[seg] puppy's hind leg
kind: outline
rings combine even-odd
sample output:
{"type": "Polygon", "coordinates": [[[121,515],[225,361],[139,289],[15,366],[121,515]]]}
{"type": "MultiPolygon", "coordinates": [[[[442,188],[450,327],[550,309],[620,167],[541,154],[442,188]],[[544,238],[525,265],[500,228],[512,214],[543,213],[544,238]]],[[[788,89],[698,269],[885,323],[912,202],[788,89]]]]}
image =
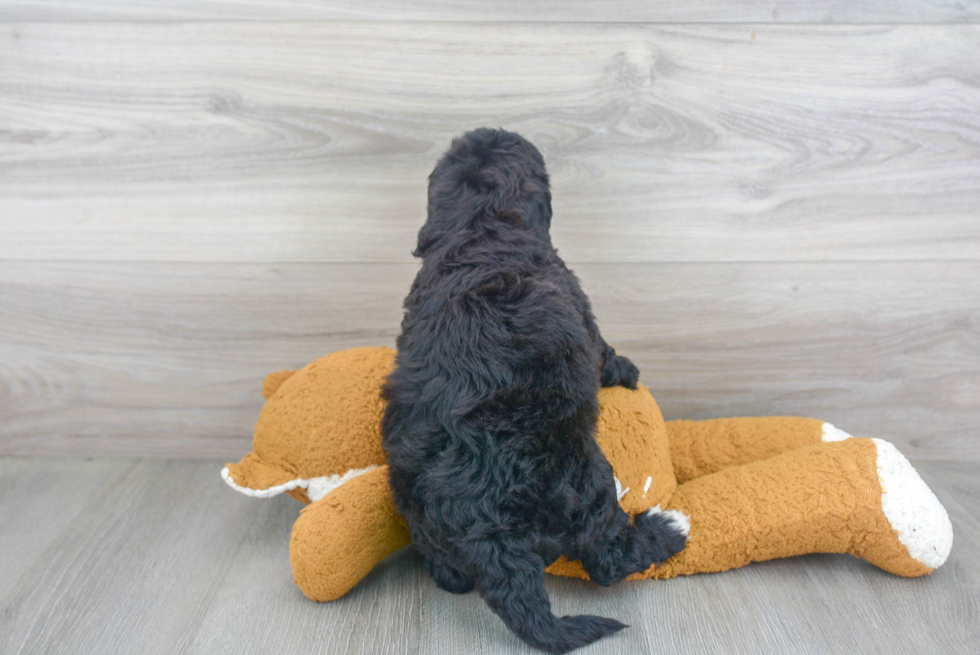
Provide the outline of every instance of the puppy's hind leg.
{"type": "Polygon", "coordinates": [[[593,582],[605,586],[618,582],[631,573],[645,571],[653,564],[662,563],[685,547],[690,526],[680,512],[661,512],[656,508],[638,515],[631,525],[629,515],[615,504],[608,519],[602,519],[602,512],[592,515],[596,528],[579,534],[576,552],[569,554],[581,560],[584,568],[593,582]]]}
{"type": "Polygon", "coordinates": [[[520,639],[532,646],[550,653],[566,653],[618,631],[628,626],[613,619],[590,615],[556,617],[551,610],[550,601],[544,588],[544,563],[541,557],[530,551],[521,551],[509,543],[498,540],[475,544],[472,553],[482,565],[476,586],[481,596],[489,606],[520,639]]]}
{"type": "Polygon", "coordinates": [[[475,586],[474,580],[459,570],[434,557],[425,556],[425,559],[427,571],[439,588],[454,594],[464,594],[473,590],[475,586]]]}
{"type": "Polygon", "coordinates": [[[429,533],[425,528],[423,522],[415,520],[411,531],[414,548],[424,559],[427,571],[437,586],[445,591],[456,594],[464,594],[472,591],[475,585],[474,581],[456,566],[452,556],[440,546],[438,541],[429,538],[429,533]]]}

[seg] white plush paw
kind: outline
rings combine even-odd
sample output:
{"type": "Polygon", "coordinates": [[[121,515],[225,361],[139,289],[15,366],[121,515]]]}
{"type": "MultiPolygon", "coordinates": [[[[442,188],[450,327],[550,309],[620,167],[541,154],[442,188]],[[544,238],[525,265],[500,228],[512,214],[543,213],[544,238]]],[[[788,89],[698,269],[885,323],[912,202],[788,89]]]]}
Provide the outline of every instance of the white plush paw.
{"type": "Polygon", "coordinates": [[[912,558],[933,569],[937,568],[945,562],[951,550],[953,539],[952,526],[945,509],[908,460],[890,442],[874,438],[877,449],[877,470],[882,492],[882,509],[887,519],[912,558]]]}
{"type": "Polygon", "coordinates": [[[829,422],[824,422],[822,428],[822,441],[827,442],[842,441],[853,437],[851,434],[837,428],[829,422]]]}
{"type": "Polygon", "coordinates": [[[674,527],[686,537],[690,536],[690,517],[679,510],[662,510],[661,506],[657,505],[647,510],[646,515],[651,516],[659,514],[664,516],[674,527]]]}

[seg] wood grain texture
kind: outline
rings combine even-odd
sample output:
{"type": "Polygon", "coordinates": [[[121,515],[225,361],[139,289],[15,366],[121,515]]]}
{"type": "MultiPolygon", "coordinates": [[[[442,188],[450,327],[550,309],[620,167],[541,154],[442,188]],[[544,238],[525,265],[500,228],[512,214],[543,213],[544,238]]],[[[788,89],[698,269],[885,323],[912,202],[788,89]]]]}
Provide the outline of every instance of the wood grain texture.
{"type": "MultiPolygon", "coordinates": [[[[252,428],[262,405],[260,382],[269,371],[299,366],[330,351],[361,345],[394,345],[401,317],[401,302],[418,267],[412,264],[248,264],[0,262],[0,454],[100,454],[238,458],[249,449],[252,428]]],[[[819,417],[857,435],[892,439],[909,457],[980,459],[980,304],[980,262],[581,264],[574,267],[591,299],[605,338],[635,362],[668,418],[795,414],[819,417]]]]}
{"type": "MultiPolygon", "coordinates": [[[[220,481],[209,483],[214,474],[214,462],[143,462],[121,459],[107,473],[103,462],[49,460],[45,463],[14,461],[4,462],[3,478],[22,475],[25,468],[33,478],[43,469],[46,480],[68,474],[81,475],[72,469],[83,467],[93,477],[77,491],[55,491],[55,485],[21,486],[21,493],[4,496],[3,503],[12,505],[20,540],[28,544],[47,516],[27,513],[16,503],[26,495],[40,496],[54,509],[76,492],[85,500],[79,512],[60,522],[57,538],[29,553],[21,567],[25,571],[4,586],[11,589],[2,597],[4,626],[0,631],[0,649],[4,652],[183,652],[202,619],[202,611],[232,571],[233,556],[254,523],[267,523],[277,517],[276,505],[225,505],[227,492],[220,481]]],[[[280,543],[287,544],[289,521],[280,521],[275,536],[280,543]]],[[[289,561],[279,562],[288,581],[289,561]]]]}
{"type": "Polygon", "coordinates": [[[980,22],[980,4],[975,0],[716,0],[693,3],[676,0],[644,1],[640,0],[565,0],[558,2],[499,0],[493,2],[437,0],[402,2],[395,0],[197,0],[178,0],[163,2],[156,0],[88,0],[81,2],[66,0],[5,0],[0,6],[0,20],[141,20],[310,20],[455,21],[628,22],[754,22],[761,23],[804,22],[827,23],[925,23],[980,22]]]}
{"type": "Polygon", "coordinates": [[[513,24],[367,22],[179,23],[7,23],[0,30],[0,259],[31,259],[280,262],[406,262],[424,213],[426,175],[454,135],[484,123],[519,130],[540,146],[552,172],[556,215],[554,233],[568,262],[765,261],[979,259],[980,247],[980,24],[952,26],[513,24]]]}
{"type": "MultiPolygon", "coordinates": [[[[512,636],[474,593],[458,597],[438,590],[426,575],[421,560],[409,548],[387,559],[344,598],[332,603],[311,603],[293,585],[288,564],[288,535],[300,505],[291,499],[253,500],[228,490],[217,474],[222,462],[113,459],[76,460],[0,458],[0,560],[0,648],[5,653],[62,653],[66,652],[215,653],[266,652],[273,643],[277,653],[375,654],[534,653],[512,636]]],[[[660,653],[972,653],[980,614],[980,526],[974,510],[980,493],[973,463],[921,462],[916,467],[949,511],[957,539],[948,562],[931,576],[914,580],[894,577],[850,556],[808,556],[752,565],[735,571],[661,581],[626,583],[605,589],[577,580],[548,577],[545,581],[556,612],[611,615],[633,626],[580,652],[595,655],[630,652],[660,653]]]]}

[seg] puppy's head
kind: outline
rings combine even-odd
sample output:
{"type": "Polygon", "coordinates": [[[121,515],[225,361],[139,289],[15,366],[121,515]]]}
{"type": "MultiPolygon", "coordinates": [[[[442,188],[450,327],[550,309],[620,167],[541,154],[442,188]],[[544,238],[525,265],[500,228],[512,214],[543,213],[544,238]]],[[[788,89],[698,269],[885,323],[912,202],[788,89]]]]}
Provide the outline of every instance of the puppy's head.
{"type": "Polygon", "coordinates": [[[481,221],[502,221],[512,224],[516,223],[532,231],[540,238],[550,243],[549,231],[552,214],[548,176],[542,156],[535,146],[518,134],[498,129],[480,128],[456,138],[429,177],[428,204],[428,220],[419,233],[418,246],[414,254],[421,257],[440,243],[446,235],[472,227],[481,221]]]}

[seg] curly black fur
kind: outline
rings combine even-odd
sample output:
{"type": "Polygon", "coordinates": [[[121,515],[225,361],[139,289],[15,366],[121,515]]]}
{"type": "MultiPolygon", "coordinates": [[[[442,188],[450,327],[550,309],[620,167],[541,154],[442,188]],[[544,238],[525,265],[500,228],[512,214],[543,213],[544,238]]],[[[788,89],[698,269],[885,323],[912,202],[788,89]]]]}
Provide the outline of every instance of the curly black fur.
{"type": "Polygon", "coordinates": [[[592,580],[606,586],[668,558],[684,546],[685,536],[662,515],[642,514],[633,521],[619,508],[612,469],[594,439],[600,384],[636,387],[638,369],[603,341],[584,293],[551,244],[549,230],[552,216],[548,177],[539,151],[519,135],[501,130],[479,129],[457,138],[430,175],[428,220],[419,233],[416,255],[425,259],[407,298],[395,365],[383,391],[388,402],[382,426],[395,502],[434,581],[447,592],[464,593],[476,588],[493,611],[527,644],[560,654],[627,627],[618,621],[590,615],[555,617],[543,584],[544,568],[562,555],[581,560],[592,580]]]}

